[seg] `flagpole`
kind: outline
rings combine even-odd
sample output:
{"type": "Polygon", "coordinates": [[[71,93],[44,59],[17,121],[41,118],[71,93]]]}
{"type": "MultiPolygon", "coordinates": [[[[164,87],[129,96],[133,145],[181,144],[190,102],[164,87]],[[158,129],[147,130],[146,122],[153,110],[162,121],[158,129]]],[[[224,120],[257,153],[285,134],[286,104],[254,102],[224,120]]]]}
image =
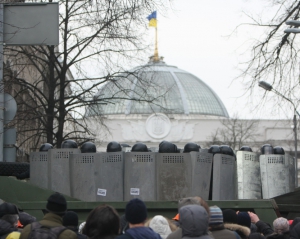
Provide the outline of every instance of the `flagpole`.
{"type": "Polygon", "coordinates": [[[158,40],[157,34],[158,36],[157,31],[157,25],[155,28],[155,46],[154,57],[154,61],[157,62],[159,61],[158,48],[158,42],[157,38],[158,40]]]}

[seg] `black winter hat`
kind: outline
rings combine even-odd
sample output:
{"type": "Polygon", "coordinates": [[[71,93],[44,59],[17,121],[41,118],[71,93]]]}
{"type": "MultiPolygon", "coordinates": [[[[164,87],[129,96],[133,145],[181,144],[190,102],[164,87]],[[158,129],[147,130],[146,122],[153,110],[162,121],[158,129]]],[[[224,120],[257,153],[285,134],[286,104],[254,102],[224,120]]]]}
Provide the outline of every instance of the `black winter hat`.
{"type": "Polygon", "coordinates": [[[125,211],[125,216],[127,221],[132,224],[137,224],[141,223],[145,221],[147,217],[147,209],[145,203],[141,200],[137,198],[134,198],[127,203],[125,211]]]}
{"type": "Polygon", "coordinates": [[[25,212],[19,212],[19,220],[21,224],[25,227],[26,225],[31,224],[31,223],[36,221],[36,218],[29,214],[25,212]]]}
{"type": "Polygon", "coordinates": [[[67,204],[66,200],[64,196],[58,193],[54,193],[49,197],[47,201],[48,201],[47,206],[46,204],[46,209],[51,212],[53,213],[60,214],[65,213],[67,209],[67,204]]]}
{"type": "Polygon", "coordinates": [[[240,225],[245,226],[249,228],[251,227],[251,219],[248,213],[246,212],[239,212],[237,215],[237,223],[240,225]]]}
{"type": "Polygon", "coordinates": [[[77,227],[78,225],[78,216],[76,212],[72,211],[68,211],[68,213],[67,211],[63,218],[63,225],[66,226],[73,226],[77,227]]]}
{"type": "Polygon", "coordinates": [[[16,205],[9,203],[5,202],[0,205],[0,218],[4,216],[4,215],[15,214],[19,214],[19,211],[16,205]]]}
{"type": "Polygon", "coordinates": [[[223,219],[224,223],[232,223],[237,224],[237,216],[236,211],[235,211],[231,209],[227,209],[223,211],[223,219]]]}

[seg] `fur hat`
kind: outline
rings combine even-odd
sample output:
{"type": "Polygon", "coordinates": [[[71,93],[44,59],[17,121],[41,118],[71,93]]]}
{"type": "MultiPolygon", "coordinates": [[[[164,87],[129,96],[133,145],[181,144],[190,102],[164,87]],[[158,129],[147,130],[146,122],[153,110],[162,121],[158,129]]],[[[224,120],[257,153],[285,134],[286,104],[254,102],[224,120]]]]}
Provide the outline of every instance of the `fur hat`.
{"type": "Polygon", "coordinates": [[[31,224],[31,223],[36,221],[36,217],[33,216],[25,212],[19,212],[19,220],[21,224],[25,227],[26,225],[31,224]]]}
{"type": "Polygon", "coordinates": [[[240,225],[245,226],[249,228],[251,227],[251,219],[248,213],[246,212],[239,212],[237,215],[237,223],[240,225]]]}
{"type": "Polygon", "coordinates": [[[15,214],[19,214],[19,211],[16,205],[9,203],[5,202],[1,204],[0,205],[0,218],[4,216],[4,215],[15,214]]]}
{"type": "Polygon", "coordinates": [[[168,222],[167,219],[160,215],[156,215],[158,216],[153,217],[151,221],[150,222],[149,227],[153,229],[156,233],[160,234],[160,235],[162,239],[166,239],[168,235],[172,232],[171,230],[168,222]]]}
{"type": "Polygon", "coordinates": [[[141,223],[145,221],[147,217],[147,209],[145,203],[141,200],[137,198],[133,198],[135,199],[132,199],[127,203],[125,211],[125,216],[127,221],[132,224],[137,224],[141,223]]]}
{"type": "Polygon", "coordinates": [[[274,231],[279,234],[281,234],[287,231],[289,231],[289,223],[287,219],[282,217],[278,217],[280,218],[275,219],[273,223],[274,231]]]}
{"type": "Polygon", "coordinates": [[[57,214],[64,214],[66,212],[67,208],[67,203],[65,198],[62,194],[56,193],[54,193],[47,199],[48,203],[47,201],[46,209],[50,212],[57,214]]]}
{"type": "Polygon", "coordinates": [[[210,213],[209,226],[211,226],[223,224],[223,216],[222,212],[220,208],[216,206],[212,206],[208,209],[210,209],[210,213]]]}
{"type": "Polygon", "coordinates": [[[78,225],[78,216],[76,212],[72,211],[68,211],[68,213],[67,211],[63,218],[63,225],[66,226],[73,226],[77,227],[78,225]]]}

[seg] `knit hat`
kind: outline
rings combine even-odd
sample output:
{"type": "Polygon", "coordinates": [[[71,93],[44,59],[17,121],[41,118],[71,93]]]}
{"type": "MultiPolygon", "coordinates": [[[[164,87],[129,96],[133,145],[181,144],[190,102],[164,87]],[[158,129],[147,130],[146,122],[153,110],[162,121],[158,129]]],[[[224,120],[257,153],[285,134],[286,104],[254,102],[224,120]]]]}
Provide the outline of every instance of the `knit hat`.
{"type": "Polygon", "coordinates": [[[222,212],[220,208],[216,206],[212,206],[208,209],[210,209],[210,213],[209,226],[218,225],[223,224],[223,216],[222,212]]]}
{"type": "Polygon", "coordinates": [[[280,218],[275,219],[273,223],[274,231],[279,234],[281,234],[287,231],[289,231],[289,223],[287,219],[282,217],[278,217],[280,218]]]}
{"type": "Polygon", "coordinates": [[[150,222],[149,227],[153,229],[156,233],[160,234],[160,235],[162,239],[166,239],[168,235],[172,232],[171,230],[168,222],[167,219],[160,215],[158,215],[154,217],[153,218],[150,222]]]}
{"type": "Polygon", "coordinates": [[[145,203],[141,200],[137,198],[134,198],[127,203],[125,211],[125,216],[127,221],[132,224],[137,224],[141,223],[145,221],[147,217],[147,209],[145,203]]]}
{"type": "Polygon", "coordinates": [[[0,218],[4,216],[4,215],[15,214],[19,214],[19,211],[17,207],[16,206],[16,205],[9,203],[5,202],[1,204],[0,205],[0,218]]]}
{"type": "Polygon", "coordinates": [[[248,213],[246,212],[239,212],[237,215],[237,223],[242,226],[245,226],[249,228],[251,227],[251,219],[248,213]]]}
{"type": "Polygon", "coordinates": [[[48,201],[47,206],[46,204],[46,209],[50,212],[57,214],[62,214],[66,212],[67,208],[67,204],[66,200],[64,196],[58,193],[54,193],[49,197],[47,201],[48,201]]]}
{"type": "Polygon", "coordinates": [[[63,225],[66,226],[73,226],[77,227],[78,225],[78,216],[76,212],[72,211],[68,211],[68,213],[67,211],[63,218],[63,225]]]}
{"type": "Polygon", "coordinates": [[[225,209],[227,210],[223,210],[223,219],[224,223],[232,223],[237,224],[237,216],[236,211],[235,211],[231,209],[225,209]]]}

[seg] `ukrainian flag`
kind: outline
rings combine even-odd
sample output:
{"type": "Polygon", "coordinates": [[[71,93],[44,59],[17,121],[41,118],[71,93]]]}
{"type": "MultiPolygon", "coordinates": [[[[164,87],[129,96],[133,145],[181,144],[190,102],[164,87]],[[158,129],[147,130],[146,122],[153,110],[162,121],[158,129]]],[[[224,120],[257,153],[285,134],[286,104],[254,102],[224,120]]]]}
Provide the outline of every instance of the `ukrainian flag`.
{"type": "Polygon", "coordinates": [[[151,13],[147,18],[149,21],[149,27],[157,27],[157,12],[155,11],[151,13]]]}

